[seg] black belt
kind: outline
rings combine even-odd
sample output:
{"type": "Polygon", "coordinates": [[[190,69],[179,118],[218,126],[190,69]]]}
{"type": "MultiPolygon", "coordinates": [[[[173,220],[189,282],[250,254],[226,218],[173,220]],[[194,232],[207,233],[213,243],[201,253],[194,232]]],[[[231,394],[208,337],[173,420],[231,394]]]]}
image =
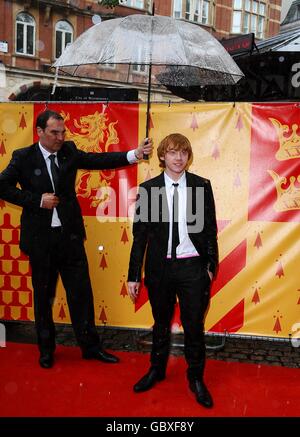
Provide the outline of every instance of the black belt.
{"type": "Polygon", "coordinates": [[[176,258],[175,259],[169,258],[166,259],[167,263],[178,263],[182,264],[186,263],[189,264],[194,263],[192,262],[198,263],[202,261],[202,258],[199,256],[194,256],[194,257],[176,258]]]}

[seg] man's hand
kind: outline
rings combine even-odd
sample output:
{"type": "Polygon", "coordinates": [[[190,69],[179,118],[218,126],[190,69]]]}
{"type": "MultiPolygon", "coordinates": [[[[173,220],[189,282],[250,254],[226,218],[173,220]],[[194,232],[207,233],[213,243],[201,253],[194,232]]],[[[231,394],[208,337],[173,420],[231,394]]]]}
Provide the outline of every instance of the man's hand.
{"type": "Polygon", "coordinates": [[[42,198],[41,204],[41,208],[50,209],[56,208],[59,202],[59,198],[53,193],[43,193],[42,198]]]}
{"type": "Polygon", "coordinates": [[[153,149],[153,142],[151,138],[146,138],[142,140],[142,141],[134,152],[137,159],[142,159],[144,154],[146,155],[150,155],[152,153],[153,149]]]}
{"type": "Polygon", "coordinates": [[[128,289],[128,293],[133,303],[134,303],[139,293],[140,283],[141,282],[129,282],[127,283],[128,289]]]}

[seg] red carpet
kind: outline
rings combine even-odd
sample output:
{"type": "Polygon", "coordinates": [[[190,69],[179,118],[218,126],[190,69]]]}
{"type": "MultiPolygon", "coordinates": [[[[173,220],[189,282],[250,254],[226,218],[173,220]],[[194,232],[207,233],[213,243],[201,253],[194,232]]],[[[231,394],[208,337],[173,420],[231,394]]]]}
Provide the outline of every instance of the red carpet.
{"type": "Polygon", "coordinates": [[[55,366],[51,370],[41,369],[38,364],[38,351],[35,345],[8,343],[6,348],[0,348],[0,417],[7,417],[78,417],[139,417],[143,416],[152,417],[217,417],[224,416],[229,417],[276,416],[280,417],[299,416],[300,410],[300,398],[299,369],[236,363],[208,360],[205,379],[215,401],[215,407],[209,411],[197,404],[187,385],[185,374],[186,364],[182,357],[170,357],[166,380],[158,384],[150,392],[135,394],[131,387],[148,369],[150,355],[133,352],[116,352],[122,361],[118,364],[113,365],[81,359],[79,348],[57,346],[55,366]]]}

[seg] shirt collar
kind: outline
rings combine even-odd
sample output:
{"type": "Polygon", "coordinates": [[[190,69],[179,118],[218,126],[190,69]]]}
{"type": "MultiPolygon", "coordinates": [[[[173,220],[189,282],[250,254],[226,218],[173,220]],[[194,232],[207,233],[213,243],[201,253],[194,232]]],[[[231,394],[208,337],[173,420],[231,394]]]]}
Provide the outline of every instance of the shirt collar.
{"type": "Polygon", "coordinates": [[[40,141],[38,144],[41,152],[45,160],[51,155],[55,155],[57,158],[57,153],[51,153],[44,148],[41,144],[40,141]]]}
{"type": "Polygon", "coordinates": [[[171,188],[174,183],[178,183],[179,184],[179,188],[186,187],[186,173],[185,171],[179,179],[180,180],[175,181],[170,178],[166,173],[167,172],[164,172],[164,176],[165,184],[166,188],[171,188]]]}

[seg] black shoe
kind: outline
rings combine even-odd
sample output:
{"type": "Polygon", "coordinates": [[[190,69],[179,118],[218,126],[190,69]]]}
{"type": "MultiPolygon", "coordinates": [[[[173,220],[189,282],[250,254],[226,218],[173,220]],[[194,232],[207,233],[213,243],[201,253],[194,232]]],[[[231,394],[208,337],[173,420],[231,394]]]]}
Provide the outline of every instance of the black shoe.
{"type": "Polygon", "coordinates": [[[213,405],[213,401],[211,396],[208,390],[203,381],[199,380],[194,380],[189,382],[189,386],[191,390],[195,393],[197,402],[203,406],[207,408],[211,408],[213,405]]]}
{"type": "Polygon", "coordinates": [[[151,368],[148,373],[141,378],[134,386],[133,389],[136,393],[146,391],[150,389],[154,386],[157,381],[161,381],[165,379],[165,373],[160,373],[158,370],[151,368]]]}
{"type": "Polygon", "coordinates": [[[103,349],[100,349],[96,351],[83,351],[82,354],[82,358],[85,359],[94,359],[107,363],[117,363],[119,362],[119,358],[107,352],[103,349]]]}
{"type": "Polygon", "coordinates": [[[54,358],[53,353],[49,352],[41,352],[40,354],[39,363],[42,368],[52,368],[54,363],[54,358]]]}

